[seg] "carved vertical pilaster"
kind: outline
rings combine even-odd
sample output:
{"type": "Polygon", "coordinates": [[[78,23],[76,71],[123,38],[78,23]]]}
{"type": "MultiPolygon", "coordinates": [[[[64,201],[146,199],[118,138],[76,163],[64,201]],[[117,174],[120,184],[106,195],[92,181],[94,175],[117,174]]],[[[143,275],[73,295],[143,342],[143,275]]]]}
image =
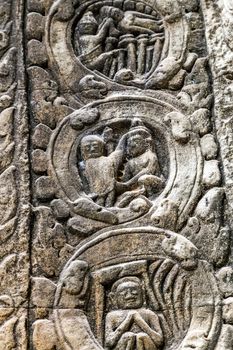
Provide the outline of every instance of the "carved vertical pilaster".
{"type": "Polygon", "coordinates": [[[228,205],[228,211],[229,219],[232,226],[233,196],[233,112],[233,71],[232,67],[233,61],[233,52],[227,43],[232,42],[233,37],[232,32],[229,31],[229,24],[233,25],[233,14],[229,12],[229,8],[225,5],[230,5],[231,1],[216,1],[202,0],[201,3],[205,24],[206,38],[208,50],[209,60],[212,76],[213,87],[215,103],[214,104],[214,119],[218,140],[220,147],[221,156],[223,167],[222,171],[224,179],[228,205]]]}
{"type": "Polygon", "coordinates": [[[28,345],[27,326],[29,280],[30,260],[29,252],[30,234],[29,226],[30,210],[30,185],[28,155],[28,126],[27,103],[24,57],[24,40],[23,36],[24,16],[24,1],[15,1],[3,0],[0,4],[0,213],[0,264],[1,268],[0,277],[0,297],[1,301],[0,312],[0,349],[9,349],[26,350],[28,345]]]}

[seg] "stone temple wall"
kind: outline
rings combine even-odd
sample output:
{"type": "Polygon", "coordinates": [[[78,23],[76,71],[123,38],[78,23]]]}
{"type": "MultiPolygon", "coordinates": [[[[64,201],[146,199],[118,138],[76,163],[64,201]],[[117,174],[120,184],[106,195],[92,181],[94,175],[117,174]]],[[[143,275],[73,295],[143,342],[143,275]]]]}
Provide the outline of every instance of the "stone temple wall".
{"type": "Polygon", "coordinates": [[[0,0],[0,350],[233,350],[233,200],[233,0],[0,0]]]}

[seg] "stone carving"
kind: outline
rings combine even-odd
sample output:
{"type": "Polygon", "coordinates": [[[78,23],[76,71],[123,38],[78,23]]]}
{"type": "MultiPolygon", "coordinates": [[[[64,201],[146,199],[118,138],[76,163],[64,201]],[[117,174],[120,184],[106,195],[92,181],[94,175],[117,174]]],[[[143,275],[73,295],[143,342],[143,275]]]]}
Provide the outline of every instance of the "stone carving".
{"type": "Polygon", "coordinates": [[[186,72],[195,61],[193,53],[189,55],[186,51],[188,36],[188,24],[184,15],[182,17],[183,7],[177,0],[174,4],[174,11],[170,12],[169,6],[171,5],[169,1],[146,4],[142,2],[126,1],[117,1],[91,4],[85,3],[81,4],[69,4],[69,15],[64,15],[64,3],[58,0],[49,13],[46,26],[51,27],[47,42],[47,46],[55,62],[60,66],[61,78],[65,80],[72,89],[76,90],[75,76],[71,78],[70,72],[73,70],[83,77],[83,67],[87,75],[90,70],[99,72],[98,76],[107,82],[106,78],[110,78],[114,82],[124,85],[157,89],[170,87],[175,90],[179,89],[182,85],[186,72]],[[66,53],[66,65],[69,61],[70,67],[69,72],[59,57],[55,40],[59,41],[63,46],[66,53]],[[65,33],[69,27],[69,38],[62,35],[57,35],[56,28],[61,25],[65,33]],[[176,36],[181,38],[178,46],[176,36]],[[68,73],[69,79],[65,79],[68,73]],[[55,16],[58,11],[59,15],[55,16]]]}
{"type": "Polygon", "coordinates": [[[96,80],[94,76],[94,75],[89,74],[91,75],[87,75],[79,81],[79,90],[81,94],[85,97],[90,99],[93,98],[99,99],[104,97],[107,93],[107,88],[105,83],[101,82],[96,80]]]}
{"type": "Polygon", "coordinates": [[[159,348],[163,342],[162,331],[160,325],[158,316],[153,312],[147,308],[143,308],[144,300],[143,294],[144,294],[142,283],[138,277],[124,277],[114,283],[111,290],[111,295],[112,303],[115,304],[115,310],[110,312],[106,315],[105,334],[105,346],[116,349],[119,348],[131,348],[142,349],[142,348],[150,350],[159,348]]]}
{"type": "Polygon", "coordinates": [[[99,13],[97,12],[98,22],[92,11],[86,11],[78,21],[75,33],[75,40],[76,48],[80,61],[90,69],[96,69],[113,79],[117,74],[119,77],[119,71],[127,69],[132,79],[136,79],[142,75],[148,74],[154,64],[153,60],[153,56],[158,55],[157,62],[161,54],[159,47],[164,38],[163,37],[162,21],[158,20],[156,13],[152,14],[147,14],[136,10],[136,5],[134,11],[124,11],[120,8],[115,6],[102,6],[98,9],[99,13]]]}
{"type": "MultiPolygon", "coordinates": [[[[214,269],[224,266],[228,261],[230,250],[230,232],[227,219],[224,215],[224,190],[222,186],[221,159],[211,112],[213,96],[200,7],[197,2],[171,1],[140,2],[132,1],[59,1],[35,9],[45,27],[29,31],[28,57],[33,117],[32,150],[34,224],[33,233],[32,274],[39,285],[46,286],[48,303],[42,303],[32,294],[35,310],[32,316],[32,346],[38,350],[60,347],[64,349],[149,349],[215,349],[222,336],[221,297],[215,280],[214,269]],[[35,55],[35,50],[40,50],[40,54],[35,55]]],[[[29,23],[32,28],[37,19],[30,14],[29,23]]]]}
{"type": "MultiPolygon", "coordinates": [[[[102,206],[110,207],[114,206],[117,190],[124,192],[130,192],[134,190],[134,192],[131,196],[133,198],[137,196],[136,190],[140,194],[144,194],[147,188],[152,187],[160,187],[162,182],[160,178],[160,168],[156,154],[152,149],[152,136],[149,130],[143,126],[136,126],[132,125],[128,132],[121,137],[114,151],[105,156],[105,149],[112,147],[107,144],[108,140],[108,136],[104,130],[103,138],[97,135],[88,135],[83,137],[80,142],[81,160],[79,165],[81,172],[87,183],[89,191],[89,196],[94,199],[96,203],[102,206]],[[119,176],[119,169],[122,165],[124,168],[120,181],[117,181],[119,176]],[[146,187],[140,191],[137,187],[146,187]],[[102,175],[104,168],[105,176],[102,175]]],[[[118,205],[122,206],[125,196],[118,200],[118,205]]],[[[128,197],[128,201],[130,200],[130,193],[127,193],[128,197]]],[[[112,132],[109,128],[108,132],[112,132]]]]}
{"type": "Polygon", "coordinates": [[[33,256],[32,257],[34,261],[35,267],[41,269],[45,275],[50,277],[58,275],[59,271],[58,270],[60,262],[64,263],[69,256],[69,254],[73,252],[73,247],[67,244],[67,239],[62,225],[56,222],[52,212],[50,209],[44,206],[42,206],[34,209],[34,214],[37,220],[37,223],[34,228],[37,234],[34,244],[35,247],[33,256]],[[50,265],[46,264],[48,259],[52,261],[50,265]],[[46,247],[46,254],[42,253],[46,247]]]}
{"type": "Polygon", "coordinates": [[[233,5],[231,0],[220,0],[219,3],[220,8],[222,11],[222,17],[224,18],[225,22],[223,27],[225,40],[226,40],[227,44],[232,51],[231,37],[232,23],[233,5]]]}
{"type": "Polygon", "coordinates": [[[18,88],[20,85],[23,90],[22,78],[18,74],[18,67],[21,56],[16,50],[17,42],[15,35],[17,26],[16,11],[14,5],[11,1],[3,0],[0,5],[0,130],[0,191],[1,195],[0,204],[1,211],[0,220],[0,274],[1,278],[0,295],[0,349],[26,349],[27,338],[26,329],[26,322],[27,312],[26,308],[28,292],[28,273],[29,269],[27,256],[28,248],[28,230],[27,226],[30,208],[28,193],[28,184],[26,180],[27,166],[27,150],[25,146],[25,140],[27,131],[26,122],[25,104],[24,103],[25,95],[20,93],[18,88]]]}
{"type": "Polygon", "coordinates": [[[1,239],[2,243],[6,241],[13,233],[15,227],[16,203],[15,201],[16,197],[15,168],[13,164],[14,148],[13,124],[14,120],[14,107],[12,106],[14,101],[15,85],[14,81],[15,77],[15,48],[10,46],[10,40],[12,25],[10,14],[11,12],[11,7],[5,3],[6,7],[5,10],[0,9],[0,14],[1,18],[0,25],[0,75],[1,88],[0,89],[0,109],[1,143],[0,175],[1,189],[1,209],[2,214],[0,219],[1,231],[2,232],[1,239]]]}
{"type": "MultiPolygon", "coordinates": [[[[198,143],[198,137],[192,130],[191,121],[181,113],[171,112],[174,107],[166,105],[160,107],[160,113],[156,117],[159,123],[155,124],[151,118],[152,124],[147,126],[138,115],[139,102],[130,97],[135,105],[134,110],[128,110],[127,103],[115,117],[119,117],[115,122],[110,111],[106,109],[107,104],[109,108],[120,105],[117,100],[111,99],[74,113],[62,121],[54,132],[49,145],[50,169],[49,173],[57,187],[56,195],[67,203],[70,208],[68,224],[72,231],[77,231],[76,227],[80,227],[80,215],[92,220],[96,220],[108,225],[124,222],[143,215],[154,205],[158,204],[169,195],[169,200],[173,201],[178,208],[184,205],[188,214],[189,196],[184,197],[184,189],[192,184],[201,180],[202,157],[198,143]],[[193,173],[187,175],[186,182],[181,185],[180,181],[188,170],[183,160],[183,155],[180,151],[185,148],[193,154],[193,173]],[[169,150],[166,145],[173,141],[174,148],[169,150]],[[98,123],[95,129],[89,127],[97,122],[98,123]],[[101,126],[102,121],[107,118],[105,126],[101,126]],[[168,120],[179,118],[176,122],[168,120]],[[152,141],[156,132],[157,138],[152,141]],[[165,161],[161,164],[162,156],[165,161]],[[161,142],[163,142],[163,147],[161,150],[161,142]],[[171,171],[169,174],[169,162],[171,171]]],[[[152,113],[152,102],[157,107],[159,103],[155,100],[142,99],[148,104],[148,110],[145,115],[152,113]]],[[[193,197],[200,195],[194,186],[193,197]]],[[[49,198],[46,191],[43,198],[49,198]]],[[[43,190],[45,193],[45,187],[43,183],[43,190]]]]}
{"type": "Polygon", "coordinates": [[[232,292],[232,268],[230,267],[225,267],[221,269],[220,269],[217,275],[220,290],[224,299],[223,300],[222,302],[223,306],[223,319],[224,323],[222,327],[221,334],[216,348],[217,350],[221,348],[228,349],[232,348],[232,337],[233,333],[231,332],[233,331],[232,324],[232,292]]]}
{"type": "Polygon", "coordinates": [[[17,1],[3,0],[0,6],[0,276],[0,349],[17,350],[218,350],[233,349],[232,285],[232,173],[233,169],[232,144],[232,2],[228,0],[138,0],[37,0],[17,1]]]}
{"type": "MultiPolygon", "coordinates": [[[[196,324],[194,319],[200,317],[201,311],[195,301],[195,293],[200,293],[200,284],[195,282],[198,275],[204,267],[197,259],[194,253],[195,247],[186,239],[171,232],[147,227],[143,229],[123,229],[105,233],[81,246],[62,273],[55,297],[55,304],[64,307],[69,304],[69,310],[60,309],[55,312],[55,323],[59,338],[66,348],[68,343],[74,348],[78,345],[82,350],[83,344],[82,337],[86,333],[86,343],[96,349],[103,348],[96,345],[93,330],[95,329],[97,339],[104,349],[133,347],[139,349],[143,346],[148,349],[169,348],[178,341],[180,348],[193,347],[197,340],[202,344],[208,345],[214,342],[210,334],[208,337],[204,327],[216,327],[217,324],[210,326],[211,315],[214,306],[218,311],[219,300],[216,291],[211,297],[202,290],[202,298],[207,298],[212,306],[206,309],[208,316],[202,329],[192,329],[192,322],[196,324]],[[75,288],[73,283],[76,277],[72,277],[69,286],[72,286],[69,292],[76,292],[80,282],[85,290],[85,274],[89,265],[81,260],[82,256],[90,257],[89,264],[93,264],[91,290],[89,303],[95,308],[92,312],[89,308],[89,317],[94,317],[96,325],[91,332],[87,317],[82,313],[82,333],[78,333],[79,317],[79,307],[75,309],[75,304],[79,303],[77,296],[73,305],[72,296],[66,301],[65,296],[68,291],[63,282],[74,268],[78,269],[78,281],[75,288]],[[121,239],[122,234],[129,242],[133,238],[140,241],[147,237],[148,245],[144,246],[143,251],[137,245],[137,251],[132,251],[133,245],[127,245],[125,256],[132,257],[133,261],[122,263],[122,258],[118,258],[113,265],[109,265],[109,256],[113,257],[119,253],[119,247],[115,250],[115,239],[121,239]],[[177,296],[177,303],[184,302],[181,293],[192,293],[193,304],[185,307],[191,307],[187,315],[183,314],[184,309],[172,309],[171,298],[177,296]],[[107,243],[112,250],[107,251],[101,256],[86,254],[93,249],[101,249],[107,243]],[[177,326],[181,333],[186,327],[190,328],[182,344],[177,339],[177,326]],[[146,260],[148,253],[148,247],[154,257],[152,263],[146,260]],[[179,251],[175,246],[183,244],[183,253],[179,251]],[[180,324],[175,324],[176,312],[178,312],[180,324]],[[187,261],[182,268],[177,261],[183,261],[187,261]],[[188,259],[194,260],[196,264],[187,264],[188,259]],[[161,242],[165,253],[161,255],[161,242]],[[171,254],[175,260],[171,260],[167,254],[171,254]],[[168,286],[163,282],[166,275],[168,286]],[[160,259],[154,258],[160,252],[160,259]],[[176,341],[170,337],[173,333],[176,341]],[[81,266],[85,267],[81,273],[80,269],[81,266]],[[190,324],[190,316],[193,320],[190,324]],[[96,303],[91,302],[94,298],[96,303]]],[[[213,282],[210,271],[206,264],[208,278],[213,282]]],[[[216,312],[215,317],[220,318],[216,312]]]]}
{"type": "Polygon", "coordinates": [[[208,191],[198,204],[195,211],[195,216],[189,219],[187,226],[184,228],[183,233],[186,237],[190,237],[192,241],[197,245],[200,250],[202,250],[202,256],[205,256],[205,258],[220,267],[227,259],[229,251],[229,246],[230,242],[229,235],[229,227],[225,226],[226,227],[222,226],[221,219],[222,204],[224,196],[224,192],[222,188],[213,188],[208,191]],[[199,247],[199,242],[205,243],[207,245],[203,251],[201,244],[199,247]]]}

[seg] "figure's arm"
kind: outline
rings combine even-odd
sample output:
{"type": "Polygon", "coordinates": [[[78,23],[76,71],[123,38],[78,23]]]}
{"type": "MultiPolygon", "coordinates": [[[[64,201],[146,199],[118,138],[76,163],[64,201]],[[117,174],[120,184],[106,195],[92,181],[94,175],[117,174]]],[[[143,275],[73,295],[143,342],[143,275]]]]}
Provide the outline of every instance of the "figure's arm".
{"type": "Polygon", "coordinates": [[[134,321],[141,329],[144,332],[150,336],[150,337],[155,344],[156,346],[160,346],[163,342],[162,331],[159,322],[158,316],[155,314],[149,316],[150,325],[143,319],[139,313],[137,313],[134,317],[134,321]]]}
{"type": "Polygon", "coordinates": [[[107,35],[109,30],[109,29],[114,23],[112,18],[105,18],[99,27],[98,32],[96,35],[96,37],[100,43],[107,35]]]}
{"type": "Polygon", "coordinates": [[[161,175],[161,172],[158,160],[156,153],[153,153],[153,157],[151,158],[150,159],[150,163],[149,165],[151,170],[151,174],[153,173],[154,175],[159,176],[161,175]]]}
{"type": "Polygon", "coordinates": [[[157,176],[158,180],[159,184],[160,183],[159,179],[161,179],[161,183],[163,180],[161,177],[160,169],[157,157],[154,153],[153,156],[147,154],[147,161],[142,170],[140,171],[133,177],[128,181],[128,185],[131,185],[137,182],[140,177],[144,175],[153,175],[157,176]]]}
{"type": "Polygon", "coordinates": [[[113,325],[114,327],[113,319],[112,321],[113,315],[110,314],[106,316],[106,335],[105,344],[106,346],[111,348],[115,346],[118,342],[124,333],[128,331],[133,319],[133,315],[129,313],[122,323],[114,330],[113,325]]]}
{"type": "Polygon", "coordinates": [[[122,161],[123,156],[125,148],[126,148],[126,144],[127,134],[124,134],[120,139],[116,148],[114,152],[113,152],[108,156],[111,157],[114,161],[115,165],[115,169],[118,169],[119,166],[122,161]]]}
{"type": "Polygon", "coordinates": [[[132,176],[130,167],[128,163],[127,162],[124,168],[123,176],[122,177],[122,181],[125,182],[129,181],[132,176]]]}
{"type": "Polygon", "coordinates": [[[145,27],[134,24],[130,18],[130,20],[126,18],[126,19],[121,20],[119,23],[119,28],[125,31],[128,31],[132,33],[137,32],[143,34],[147,34],[151,35],[154,34],[154,31],[145,27]]]}
{"type": "Polygon", "coordinates": [[[160,21],[155,21],[154,17],[141,13],[140,14],[134,11],[127,11],[125,14],[124,18],[120,21],[120,27],[121,27],[130,31],[131,32],[137,32],[147,34],[154,34],[154,33],[162,30],[163,26],[160,21]]]}
{"type": "Polygon", "coordinates": [[[127,185],[132,185],[137,182],[140,177],[144,175],[153,175],[153,172],[150,166],[150,164],[149,160],[148,160],[144,168],[140,171],[134,176],[127,181],[127,185]]]}
{"type": "Polygon", "coordinates": [[[120,139],[116,148],[116,151],[122,151],[124,150],[126,146],[126,142],[128,134],[129,133],[125,134],[120,138],[120,139]]]}
{"type": "Polygon", "coordinates": [[[145,13],[134,11],[127,11],[124,13],[128,14],[127,13],[133,14],[136,17],[147,19],[148,19],[152,20],[158,24],[162,24],[164,22],[161,20],[155,20],[155,17],[151,15],[145,13]]]}

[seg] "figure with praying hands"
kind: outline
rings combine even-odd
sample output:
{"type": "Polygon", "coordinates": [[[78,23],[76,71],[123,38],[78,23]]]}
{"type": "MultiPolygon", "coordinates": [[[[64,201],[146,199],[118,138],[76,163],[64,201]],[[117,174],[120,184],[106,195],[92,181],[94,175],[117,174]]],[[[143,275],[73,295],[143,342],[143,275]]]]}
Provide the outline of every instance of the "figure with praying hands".
{"type": "Polygon", "coordinates": [[[137,277],[124,277],[115,282],[112,287],[110,295],[112,301],[115,305],[115,310],[109,312],[106,317],[105,330],[105,345],[106,349],[119,350],[156,350],[160,349],[163,343],[163,336],[160,324],[159,317],[152,311],[145,306],[145,292],[141,280],[137,277]]]}

